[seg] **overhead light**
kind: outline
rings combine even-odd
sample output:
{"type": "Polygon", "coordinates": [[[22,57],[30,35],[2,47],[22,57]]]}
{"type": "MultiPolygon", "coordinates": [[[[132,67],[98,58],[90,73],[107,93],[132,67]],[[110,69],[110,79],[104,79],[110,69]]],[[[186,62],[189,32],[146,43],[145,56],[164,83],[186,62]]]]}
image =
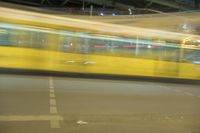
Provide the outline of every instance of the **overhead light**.
{"type": "Polygon", "coordinates": [[[101,11],[100,16],[104,16],[104,15],[101,11]]]}

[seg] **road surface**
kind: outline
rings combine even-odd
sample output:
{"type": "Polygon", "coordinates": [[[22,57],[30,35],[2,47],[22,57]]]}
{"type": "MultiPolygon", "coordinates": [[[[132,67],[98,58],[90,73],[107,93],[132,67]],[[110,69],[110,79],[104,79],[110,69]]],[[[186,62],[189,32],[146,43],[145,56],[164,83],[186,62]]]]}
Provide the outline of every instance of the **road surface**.
{"type": "Polygon", "coordinates": [[[198,85],[184,84],[156,83],[152,82],[127,81],[113,80],[85,79],[77,78],[67,78],[35,76],[4,75],[0,75],[0,133],[123,133],[200,133],[200,88],[198,85]]]}

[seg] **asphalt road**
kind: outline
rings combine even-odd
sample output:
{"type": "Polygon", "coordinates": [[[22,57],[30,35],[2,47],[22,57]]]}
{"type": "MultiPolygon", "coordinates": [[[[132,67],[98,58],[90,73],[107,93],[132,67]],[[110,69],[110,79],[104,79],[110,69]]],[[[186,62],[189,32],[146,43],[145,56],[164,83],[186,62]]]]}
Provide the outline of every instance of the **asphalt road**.
{"type": "Polygon", "coordinates": [[[155,83],[151,82],[127,81],[111,80],[84,79],[76,78],[66,78],[50,77],[32,76],[0,75],[0,133],[123,133],[200,133],[200,89],[199,85],[183,84],[155,83]]]}

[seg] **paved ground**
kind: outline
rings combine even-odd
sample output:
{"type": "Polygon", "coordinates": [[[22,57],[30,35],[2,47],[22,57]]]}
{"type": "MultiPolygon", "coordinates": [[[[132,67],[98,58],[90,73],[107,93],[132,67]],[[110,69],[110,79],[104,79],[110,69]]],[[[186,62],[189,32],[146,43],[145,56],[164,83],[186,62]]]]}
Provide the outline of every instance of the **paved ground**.
{"type": "Polygon", "coordinates": [[[200,133],[200,87],[197,85],[175,84],[129,81],[85,79],[48,77],[30,76],[0,75],[0,133],[123,133],[200,133]]]}

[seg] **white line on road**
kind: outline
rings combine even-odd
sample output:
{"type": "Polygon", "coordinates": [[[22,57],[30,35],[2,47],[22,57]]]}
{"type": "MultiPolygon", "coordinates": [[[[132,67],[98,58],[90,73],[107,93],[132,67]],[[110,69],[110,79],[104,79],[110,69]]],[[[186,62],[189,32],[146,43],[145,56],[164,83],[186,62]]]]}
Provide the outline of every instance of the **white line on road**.
{"type": "Polygon", "coordinates": [[[63,120],[63,117],[58,115],[0,115],[0,121],[6,122],[7,121],[56,121],[63,120]]]}
{"type": "Polygon", "coordinates": [[[56,107],[50,106],[50,113],[53,114],[57,114],[58,112],[56,107]]]}
{"type": "Polygon", "coordinates": [[[49,97],[50,95],[50,98],[55,98],[55,94],[54,93],[50,93],[49,97]]]}
{"type": "Polygon", "coordinates": [[[51,120],[50,123],[51,128],[60,128],[60,124],[59,120],[51,120]]]}
{"type": "Polygon", "coordinates": [[[53,85],[50,85],[49,89],[50,87],[50,89],[54,89],[53,85]]]}
{"type": "Polygon", "coordinates": [[[50,106],[56,106],[56,100],[54,99],[50,99],[50,106]]]}
{"type": "MultiPolygon", "coordinates": [[[[50,99],[49,98],[50,102],[50,113],[55,115],[58,114],[56,103],[55,92],[55,87],[54,86],[53,79],[51,76],[49,79],[49,91],[50,91],[49,95],[50,99]]],[[[60,128],[60,121],[58,120],[51,120],[50,123],[51,128],[60,128]]]]}
{"type": "Polygon", "coordinates": [[[54,93],[55,92],[54,89],[50,89],[50,93],[54,93]]]}

